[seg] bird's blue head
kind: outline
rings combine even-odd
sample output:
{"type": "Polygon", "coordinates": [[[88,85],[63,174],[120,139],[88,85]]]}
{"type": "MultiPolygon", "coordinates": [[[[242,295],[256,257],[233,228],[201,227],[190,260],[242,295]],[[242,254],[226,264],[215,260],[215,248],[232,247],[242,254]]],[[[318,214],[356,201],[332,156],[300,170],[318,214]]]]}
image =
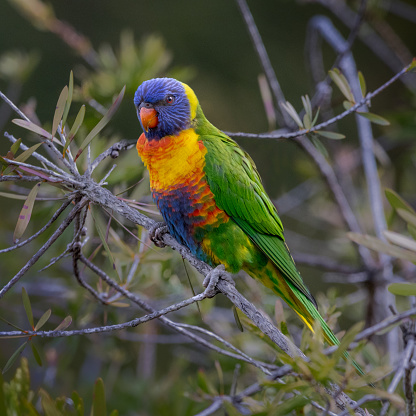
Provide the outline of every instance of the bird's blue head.
{"type": "Polygon", "coordinates": [[[166,136],[178,134],[192,125],[192,121],[195,117],[198,101],[194,93],[190,87],[172,78],[156,78],[143,82],[138,88],[134,97],[134,103],[136,107],[138,117],[146,137],[151,140],[155,139],[158,140],[166,136]]]}

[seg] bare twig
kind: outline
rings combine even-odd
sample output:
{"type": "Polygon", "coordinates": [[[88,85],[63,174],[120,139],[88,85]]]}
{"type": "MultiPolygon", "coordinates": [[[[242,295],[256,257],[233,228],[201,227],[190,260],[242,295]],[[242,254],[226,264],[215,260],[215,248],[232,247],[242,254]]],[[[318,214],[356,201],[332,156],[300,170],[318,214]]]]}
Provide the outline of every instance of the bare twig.
{"type": "Polygon", "coordinates": [[[298,131],[287,133],[281,133],[277,134],[271,133],[261,133],[257,134],[253,133],[237,132],[224,132],[231,137],[242,137],[262,139],[291,139],[313,132],[323,129],[353,113],[360,109],[371,101],[371,99],[375,97],[405,74],[407,73],[412,63],[411,63],[403,68],[385,83],[375,90],[369,93],[355,104],[347,110],[330,119],[316,125],[309,129],[302,129],[298,131]]]}
{"type": "Polygon", "coordinates": [[[48,240],[37,252],[19,271],[0,291],[0,300],[19,280],[41,257],[57,239],[70,224],[78,213],[88,201],[83,198],[71,211],[65,219],[60,225],[57,229],[48,240]]]}

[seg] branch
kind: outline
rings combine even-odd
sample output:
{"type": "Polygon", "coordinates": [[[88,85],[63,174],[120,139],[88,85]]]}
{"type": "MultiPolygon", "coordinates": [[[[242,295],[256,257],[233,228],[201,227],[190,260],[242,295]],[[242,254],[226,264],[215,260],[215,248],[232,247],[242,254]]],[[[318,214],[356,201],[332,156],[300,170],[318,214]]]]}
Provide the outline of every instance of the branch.
{"type": "Polygon", "coordinates": [[[19,280],[41,257],[57,239],[71,223],[77,214],[87,202],[87,200],[83,199],[76,205],[74,207],[68,215],[66,219],[62,222],[58,228],[47,241],[27,263],[20,270],[0,291],[0,300],[19,280]]]}
{"type": "Polygon", "coordinates": [[[409,71],[409,69],[413,64],[412,62],[400,70],[399,72],[375,90],[369,93],[355,104],[347,110],[328,120],[314,126],[310,129],[303,129],[294,132],[277,134],[269,133],[263,133],[255,134],[257,133],[234,132],[223,132],[232,137],[241,137],[263,139],[287,139],[296,138],[300,136],[320,130],[340,120],[362,108],[362,107],[371,102],[371,99],[375,97],[409,71]]]}

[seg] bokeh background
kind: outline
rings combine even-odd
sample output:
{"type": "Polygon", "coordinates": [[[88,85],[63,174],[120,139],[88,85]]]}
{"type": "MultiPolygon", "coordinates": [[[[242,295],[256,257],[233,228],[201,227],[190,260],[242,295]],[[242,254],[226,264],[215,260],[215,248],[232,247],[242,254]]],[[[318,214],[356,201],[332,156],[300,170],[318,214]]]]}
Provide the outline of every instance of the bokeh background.
{"type": "MultiPolygon", "coordinates": [[[[219,128],[228,131],[264,132],[276,127],[268,124],[258,82],[262,70],[236,2],[229,0],[194,2],[188,0],[130,1],[49,1],[50,12],[77,31],[106,62],[107,70],[96,71],[76,50],[47,28],[48,19],[44,13],[45,4],[30,0],[0,0],[0,89],[37,116],[42,125],[50,125],[58,96],[73,69],[79,104],[93,99],[107,107],[126,81],[130,80],[123,103],[104,135],[94,142],[96,154],[120,138],[135,139],[141,132],[132,101],[136,83],[124,73],[138,64],[137,82],[155,76],[173,75],[190,84],[198,96],[207,118],[219,128]],[[125,63],[112,71],[111,57],[119,59],[121,37],[127,52],[133,43],[142,57],[141,63],[125,63]],[[25,64],[28,69],[23,75],[18,72],[25,64]]],[[[212,375],[215,359],[220,362],[226,379],[224,384],[230,383],[235,362],[203,350],[154,323],[134,331],[108,336],[76,337],[39,342],[45,365],[37,368],[29,349],[23,354],[29,358],[33,391],[42,386],[53,396],[70,394],[75,388],[90,404],[94,380],[99,376],[104,378],[110,407],[128,415],[192,415],[202,406],[194,396],[198,369],[212,375]]],[[[237,141],[254,158],[270,196],[275,200],[309,179],[314,198],[291,208],[281,200],[287,239],[293,252],[308,252],[345,260],[354,268],[358,262],[347,240],[339,215],[309,158],[292,142],[241,138],[237,141]]],[[[329,15],[341,33],[348,37],[349,30],[326,7],[313,1],[264,0],[248,2],[287,100],[300,110],[302,95],[315,93],[305,57],[305,40],[309,18],[317,14],[329,15]]],[[[73,325],[78,327],[130,318],[138,311],[105,308],[92,301],[71,278],[71,263],[69,259],[42,273],[30,271],[16,289],[0,302],[0,314],[16,324],[26,325],[20,296],[21,284],[27,288],[36,317],[51,306],[53,313],[51,320],[57,324],[69,313],[73,318],[73,325]]],[[[415,135],[414,95],[399,82],[374,100],[371,110],[390,119],[393,125],[387,129],[376,128],[376,133],[391,162],[383,174],[385,185],[394,188],[412,203],[414,199],[415,158],[413,142],[415,135]]],[[[190,292],[182,261],[165,248],[164,254],[149,252],[145,265],[138,273],[136,289],[163,306],[166,299],[173,301],[190,292]]],[[[386,12],[377,1],[369,1],[374,17],[391,30],[391,41],[411,55],[416,53],[415,23],[386,12]]],[[[353,49],[358,68],[364,73],[369,90],[375,89],[393,75],[392,71],[357,39],[353,49]]],[[[118,167],[109,181],[114,190],[121,190],[134,183],[145,173],[134,149],[116,161],[118,167]]],[[[324,306],[333,305],[339,294],[356,293],[355,288],[323,281],[323,271],[300,266],[306,282],[315,294],[325,293],[324,306]]],[[[236,330],[229,304],[220,300],[201,307],[204,322],[224,334],[236,330]]],[[[0,248],[12,245],[12,235],[22,201],[2,198],[0,248]]],[[[35,246],[29,245],[20,251],[0,255],[0,282],[4,285],[35,252],[35,246]]],[[[338,306],[345,311],[340,325],[344,328],[365,317],[365,292],[360,292],[353,307],[339,300],[338,306]]],[[[275,298],[245,279],[241,285],[253,301],[259,300],[270,314],[274,313],[275,298]]],[[[59,205],[49,202],[36,203],[28,235],[42,225],[45,217],[59,205]]],[[[340,122],[339,129],[348,137],[343,144],[346,153],[358,145],[352,117],[340,122]]],[[[12,132],[18,137],[31,136],[9,122],[13,118],[0,103],[0,130],[12,132]]],[[[364,195],[365,189],[357,192],[354,205],[369,233],[371,228],[364,195]]],[[[1,339],[0,366],[4,364],[19,345],[19,341],[1,339]]],[[[237,335],[239,344],[263,357],[272,357],[272,351],[256,351],[255,339],[237,335]]],[[[191,323],[201,323],[201,317],[195,307],[193,312],[180,312],[176,316],[191,323]]],[[[54,255],[64,250],[71,237],[69,231],[56,244],[54,255]]],[[[87,106],[87,127],[99,113],[87,106]]],[[[327,70],[336,56],[324,47],[327,70]]],[[[363,174],[358,169],[350,186],[359,186],[363,174]]],[[[338,160],[353,164],[338,148],[335,153],[338,160]]],[[[5,154],[10,146],[3,137],[0,143],[1,154],[5,154]]],[[[188,267],[188,272],[199,290],[201,281],[188,267]]],[[[139,196],[146,198],[147,185],[140,185],[139,196]]],[[[17,187],[2,186],[2,191],[19,192],[17,187]]],[[[249,380],[253,370],[247,369],[243,378],[249,380]]],[[[52,253],[36,269],[47,265],[52,253]]],[[[289,323],[299,326],[295,318],[289,316],[289,323]]],[[[324,142],[331,151],[335,144],[324,142]]],[[[12,377],[13,367],[4,378],[12,377]]],[[[78,46],[83,42],[71,38],[78,46]]],[[[347,2],[354,9],[355,2],[347,2]]]]}

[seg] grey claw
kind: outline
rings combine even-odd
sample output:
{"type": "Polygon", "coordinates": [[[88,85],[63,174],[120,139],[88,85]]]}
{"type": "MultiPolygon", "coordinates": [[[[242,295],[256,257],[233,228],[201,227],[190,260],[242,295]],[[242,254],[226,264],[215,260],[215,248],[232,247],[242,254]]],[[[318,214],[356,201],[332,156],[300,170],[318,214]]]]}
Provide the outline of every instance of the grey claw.
{"type": "Polygon", "coordinates": [[[207,288],[204,292],[206,297],[211,298],[215,296],[219,291],[217,287],[217,284],[220,279],[228,280],[231,284],[235,285],[234,281],[230,276],[225,270],[225,266],[221,264],[212,270],[205,278],[203,282],[203,286],[207,288]]]}
{"type": "Polygon", "coordinates": [[[150,228],[149,233],[149,237],[152,242],[158,247],[162,248],[166,246],[162,239],[164,234],[168,233],[168,228],[165,222],[157,222],[150,228]]]}

